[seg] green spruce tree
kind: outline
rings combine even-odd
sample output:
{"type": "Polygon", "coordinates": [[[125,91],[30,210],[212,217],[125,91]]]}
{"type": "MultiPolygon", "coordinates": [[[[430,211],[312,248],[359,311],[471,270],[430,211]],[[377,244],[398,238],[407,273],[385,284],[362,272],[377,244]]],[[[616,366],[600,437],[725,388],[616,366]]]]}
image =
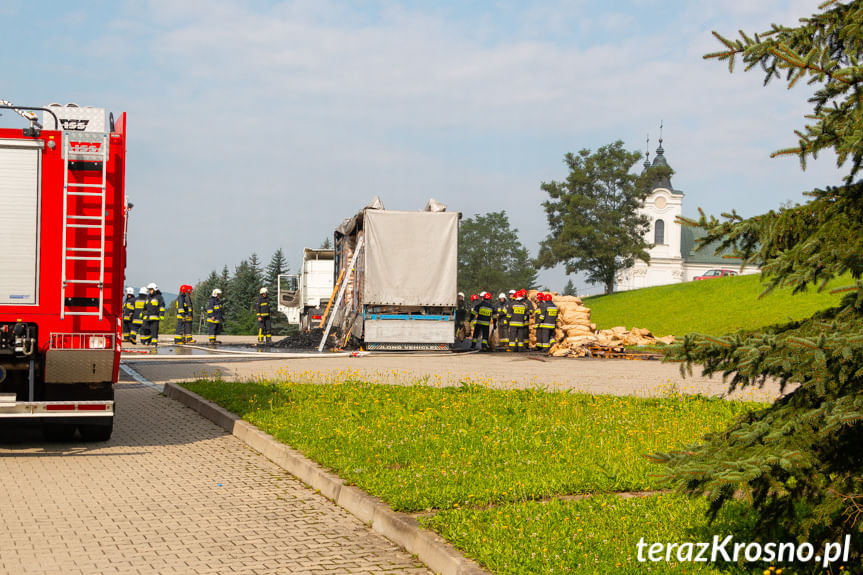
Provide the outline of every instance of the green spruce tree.
{"type": "Polygon", "coordinates": [[[256,333],[256,315],[254,309],[259,290],[263,286],[261,272],[257,263],[257,256],[253,253],[249,260],[243,260],[236,266],[234,275],[230,280],[225,295],[226,332],[235,335],[246,335],[256,333]]]}
{"type": "Polygon", "coordinates": [[[278,248],[274,253],[265,271],[264,278],[265,284],[269,290],[271,323],[274,335],[286,335],[288,326],[287,319],[284,314],[278,311],[278,279],[279,275],[287,274],[289,269],[287,261],[281,248],[278,248]]]}
{"type": "Polygon", "coordinates": [[[731,246],[744,261],[761,264],[766,291],[789,286],[796,292],[822,288],[829,279],[846,276],[851,278],[840,307],[816,315],[807,320],[751,333],[740,333],[721,337],[689,334],[669,357],[689,369],[700,364],[706,374],[720,373],[729,378],[729,390],[760,385],[769,377],[779,381],[787,394],[767,408],[747,415],[726,431],[708,436],[704,443],[655,457],[666,464],[669,478],[688,493],[709,497],[713,515],[727,502],[741,495],[752,504],[757,520],[754,535],[764,541],[808,541],[821,553],[824,544],[851,537],[853,573],[863,562],[863,356],[863,181],[859,178],[863,153],[863,0],[846,3],[830,2],[794,27],[773,26],[769,31],[732,40],[714,32],[723,49],[705,57],[728,62],[731,72],[737,60],[742,60],[747,70],[762,70],[765,84],[775,79],[792,87],[802,80],[816,88],[807,125],[796,133],[798,144],[773,155],[796,154],[805,168],[806,160],[826,150],[835,151],[839,166],[848,169],[843,180],[807,193],[808,201],[745,219],[735,213],[685,222],[707,230],[701,245],[717,240],[720,250],[731,246]]]}

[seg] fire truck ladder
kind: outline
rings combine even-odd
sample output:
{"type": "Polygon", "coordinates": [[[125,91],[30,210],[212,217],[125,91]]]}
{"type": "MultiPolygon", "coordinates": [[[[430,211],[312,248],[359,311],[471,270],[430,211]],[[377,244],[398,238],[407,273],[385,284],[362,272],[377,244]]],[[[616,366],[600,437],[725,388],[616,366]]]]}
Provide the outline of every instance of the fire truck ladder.
{"type": "Polygon", "coordinates": [[[97,316],[101,321],[103,317],[104,297],[106,234],[106,194],[109,134],[93,132],[73,132],[74,143],[70,141],[70,133],[64,130],[63,137],[64,179],[61,276],[61,320],[66,316],[97,316]],[[67,289],[73,284],[92,284],[98,286],[98,309],[91,311],[68,311],[67,289]],[[70,161],[101,162],[101,180],[97,183],[83,183],[69,182],[70,161]],[[69,197],[87,197],[98,198],[102,201],[99,216],[69,213],[69,197]],[[67,264],[77,261],[99,261],[99,279],[71,276],[67,275],[67,264]],[[79,235],[69,232],[75,229],[99,230],[99,247],[70,243],[70,239],[79,235]]]}

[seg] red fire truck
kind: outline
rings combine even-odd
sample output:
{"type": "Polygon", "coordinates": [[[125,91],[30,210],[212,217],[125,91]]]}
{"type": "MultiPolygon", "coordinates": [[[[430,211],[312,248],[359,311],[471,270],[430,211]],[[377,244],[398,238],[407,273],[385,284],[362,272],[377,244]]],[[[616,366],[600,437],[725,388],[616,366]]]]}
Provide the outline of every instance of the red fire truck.
{"type": "Polygon", "coordinates": [[[43,107],[21,107],[0,100],[0,168],[0,418],[39,419],[47,439],[70,440],[77,429],[85,442],[110,439],[115,415],[114,386],[118,377],[127,220],[129,208],[125,195],[126,116],[123,112],[116,121],[104,109],[53,104],[43,107]],[[23,127],[3,127],[11,117],[23,127]],[[26,119],[26,125],[14,117],[15,113],[26,119]]]}

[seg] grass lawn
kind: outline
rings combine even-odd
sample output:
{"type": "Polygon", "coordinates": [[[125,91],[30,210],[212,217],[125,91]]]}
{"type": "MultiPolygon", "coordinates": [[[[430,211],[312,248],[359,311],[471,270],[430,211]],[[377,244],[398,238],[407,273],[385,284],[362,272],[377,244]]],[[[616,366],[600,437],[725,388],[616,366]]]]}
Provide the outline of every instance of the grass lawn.
{"type": "MultiPolygon", "coordinates": [[[[765,566],[741,567],[735,564],[679,561],[675,550],[670,561],[638,562],[638,545],[642,537],[646,544],[660,542],[710,542],[715,534],[722,540],[729,534],[737,541],[744,540],[748,522],[744,506],[739,504],[724,508],[714,524],[708,526],[705,517],[706,501],[692,500],[676,494],[661,494],[652,496],[625,499],[614,495],[600,495],[576,501],[553,500],[544,502],[511,503],[488,509],[445,511],[420,520],[423,525],[436,531],[495,573],[599,573],[603,574],[682,573],[726,574],[764,572],[765,566]]],[[[648,559],[647,547],[642,547],[642,559],[648,559]]],[[[680,558],[687,559],[687,550],[683,549],[680,558]]]]}
{"type": "MultiPolygon", "coordinates": [[[[637,564],[635,544],[641,536],[651,541],[686,541],[705,530],[704,503],[669,494],[624,500],[614,495],[593,496],[580,501],[559,501],[558,495],[657,489],[659,468],[642,456],[697,441],[703,434],[724,428],[741,414],[762,405],[675,394],[655,399],[606,396],[532,390],[501,390],[472,385],[456,388],[375,385],[356,381],[327,385],[263,382],[237,383],[201,380],[184,385],[237,414],[395,508],[407,512],[432,511],[421,520],[496,573],[634,573],[649,566],[654,573],[683,572],[669,564],[637,564]]],[[[685,568],[687,573],[718,573],[714,566],[693,563],[685,568]]]]}
{"type": "Polygon", "coordinates": [[[740,414],[753,408],[752,404],[686,395],[654,399],[525,390],[490,389],[474,385],[452,388],[347,383],[334,385],[208,382],[199,380],[186,387],[216,402],[339,474],[342,478],[383,499],[397,511],[416,511],[534,499],[560,494],[615,491],[640,491],[658,488],[657,467],[643,456],[698,441],[707,432],[723,429],[740,414]]]}
{"type": "Polygon", "coordinates": [[[823,292],[810,291],[793,296],[790,289],[779,289],[758,300],[764,288],[757,274],[654,287],[586,298],[583,303],[592,310],[591,319],[599,329],[608,329],[617,326],[648,328],[657,336],[672,335],[681,336],[692,332],[721,335],[742,330],[752,330],[780,323],[807,318],[817,311],[838,305],[842,294],[830,294],[829,289],[849,285],[852,281],[846,277],[833,280],[823,292]]]}

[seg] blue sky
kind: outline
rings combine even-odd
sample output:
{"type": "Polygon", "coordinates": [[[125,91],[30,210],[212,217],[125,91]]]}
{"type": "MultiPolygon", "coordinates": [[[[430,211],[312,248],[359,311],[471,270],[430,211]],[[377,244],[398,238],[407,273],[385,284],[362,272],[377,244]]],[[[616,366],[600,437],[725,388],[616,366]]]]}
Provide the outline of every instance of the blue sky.
{"type": "MultiPolygon", "coordinates": [[[[66,3],[5,0],[0,6],[4,32],[0,38],[0,97],[23,105],[72,102],[128,112],[127,194],[135,206],[130,224],[128,282],[135,287],[156,280],[167,292],[256,253],[265,264],[279,246],[295,268],[304,247],[316,247],[344,219],[378,194],[389,209],[421,209],[431,196],[468,216],[504,209],[532,255],[547,232],[540,182],[565,179],[564,154],[623,140],[628,148],[644,151],[648,132],[653,157],[662,120],[666,157],[675,170],[674,185],[685,192],[684,212],[755,214],[801,198],[802,191],[839,181],[834,158],[825,155],[802,173],[795,158],[769,159],[770,152],[795,143],[793,130],[803,125],[810,88],[804,85],[788,92],[779,82],[764,88],[757,73],[729,75],[722,64],[701,59],[718,46],[709,32],[765,31],[771,22],[790,24],[816,10],[819,0],[693,1],[389,2],[167,0],[66,3]]],[[[557,269],[541,271],[540,282],[561,290],[567,277],[557,269]]],[[[576,278],[581,294],[600,291],[576,278]]]]}

